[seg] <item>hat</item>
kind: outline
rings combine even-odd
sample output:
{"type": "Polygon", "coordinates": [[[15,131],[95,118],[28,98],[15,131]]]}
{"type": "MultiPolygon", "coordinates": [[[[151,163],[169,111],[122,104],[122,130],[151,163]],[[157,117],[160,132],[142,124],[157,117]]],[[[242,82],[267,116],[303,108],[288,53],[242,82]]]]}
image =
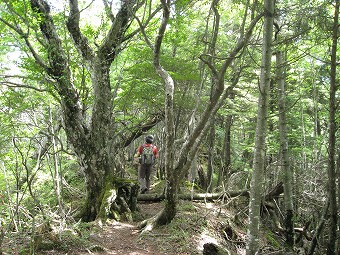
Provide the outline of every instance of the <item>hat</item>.
{"type": "Polygon", "coordinates": [[[151,143],[149,144],[153,143],[154,137],[151,135],[147,135],[145,138],[146,143],[151,143]]]}

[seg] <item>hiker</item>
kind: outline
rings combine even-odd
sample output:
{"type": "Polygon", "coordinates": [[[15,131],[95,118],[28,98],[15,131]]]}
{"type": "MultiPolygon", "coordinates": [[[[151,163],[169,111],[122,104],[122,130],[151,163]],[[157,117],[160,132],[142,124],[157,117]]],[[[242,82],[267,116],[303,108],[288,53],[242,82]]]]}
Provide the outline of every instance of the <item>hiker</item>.
{"type": "Polygon", "coordinates": [[[154,163],[156,158],[158,158],[158,151],[157,147],[153,144],[154,137],[151,135],[147,135],[145,138],[145,143],[139,146],[137,150],[137,152],[134,157],[139,159],[138,175],[138,179],[140,184],[140,189],[142,194],[148,192],[150,189],[150,178],[153,166],[154,163]]]}

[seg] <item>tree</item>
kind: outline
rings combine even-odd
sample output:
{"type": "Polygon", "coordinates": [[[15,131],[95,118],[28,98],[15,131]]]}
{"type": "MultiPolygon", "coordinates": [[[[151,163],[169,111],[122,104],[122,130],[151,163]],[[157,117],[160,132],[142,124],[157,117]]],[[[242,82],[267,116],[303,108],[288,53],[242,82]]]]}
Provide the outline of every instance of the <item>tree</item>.
{"type": "Polygon", "coordinates": [[[339,25],[339,1],[335,1],[334,12],[334,19],[332,35],[331,63],[330,81],[329,100],[329,125],[328,148],[328,197],[330,205],[330,216],[329,239],[327,249],[327,255],[331,255],[336,254],[336,249],[335,249],[337,237],[337,222],[338,214],[336,190],[336,182],[335,159],[336,129],[337,129],[335,113],[338,105],[336,102],[336,94],[338,85],[336,79],[337,55],[337,45],[339,25]]]}
{"type": "Polygon", "coordinates": [[[276,54],[277,75],[278,83],[278,107],[279,113],[280,145],[281,161],[282,169],[284,173],[284,188],[285,212],[285,220],[286,244],[288,248],[292,249],[294,245],[294,237],[293,206],[293,191],[292,187],[293,183],[293,173],[290,167],[289,160],[288,143],[287,130],[286,113],[287,109],[285,104],[286,96],[285,69],[284,52],[279,50],[276,54]]]}
{"type": "MultiPolygon", "coordinates": [[[[220,107],[225,103],[225,99],[229,96],[233,88],[238,82],[237,76],[228,87],[225,87],[225,75],[228,68],[229,68],[237,54],[244,48],[251,36],[255,26],[262,16],[261,13],[253,19],[244,33],[229,54],[221,64],[219,68],[213,64],[209,55],[201,57],[201,61],[208,66],[212,74],[213,85],[212,86],[212,92],[209,103],[205,107],[200,119],[190,134],[185,139],[179,153],[177,162],[174,159],[174,137],[173,100],[173,94],[174,84],[173,79],[160,63],[160,50],[168,22],[170,18],[170,0],[162,0],[163,12],[163,18],[154,44],[153,46],[143,30],[145,40],[154,52],[153,62],[157,73],[162,77],[165,85],[165,106],[167,135],[166,140],[166,171],[167,177],[165,208],[154,217],[144,221],[140,225],[140,227],[149,230],[155,226],[170,223],[177,213],[178,193],[180,181],[191,166],[193,160],[199,147],[208,131],[211,125],[211,121],[220,107]]],[[[219,26],[219,16],[218,8],[219,0],[213,0],[211,4],[216,20],[213,32],[217,37],[219,26]]]]}
{"type": "Polygon", "coordinates": [[[124,140],[114,140],[115,131],[118,127],[113,114],[114,97],[115,95],[110,76],[112,64],[123,48],[123,44],[138,32],[127,33],[134,15],[142,3],[138,1],[122,1],[115,15],[108,1],[104,1],[106,14],[109,22],[98,28],[96,34],[102,37],[101,42],[90,43],[96,38],[89,39],[82,30],[80,26],[81,11],[77,0],[69,0],[69,13],[66,23],[68,33],[73,42],[73,48],[69,44],[71,40],[63,40],[61,36],[64,27],[58,23],[59,19],[58,15],[54,15],[48,2],[43,0],[30,0],[30,7],[22,3],[15,5],[13,1],[5,1],[1,4],[8,10],[7,19],[1,17],[0,21],[15,32],[24,42],[29,53],[40,70],[47,75],[53,84],[53,88],[59,97],[63,119],[63,127],[70,143],[86,176],[86,183],[87,197],[81,216],[85,221],[91,221],[97,218],[106,218],[113,203],[121,199],[114,200],[117,196],[117,173],[114,156],[119,147],[131,142],[131,138],[139,135],[159,121],[158,116],[152,119],[150,125],[146,128],[142,125],[136,126],[130,138],[127,133],[124,140]],[[85,103],[76,85],[80,83],[74,75],[75,71],[71,61],[77,62],[76,56],[84,63],[85,71],[89,75],[89,79],[84,81],[90,83],[92,100],[90,109],[85,103]],[[69,48],[78,50],[79,56],[73,51],[75,57],[68,55],[69,48]],[[19,15],[26,18],[22,23],[19,15]],[[113,197],[109,201],[107,197],[113,197]]]}
{"type": "Polygon", "coordinates": [[[261,200],[263,188],[263,177],[265,162],[265,147],[267,123],[268,99],[270,86],[272,47],[273,26],[274,12],[274,1],[266,0],[264,2],[264,20],[263,37],[262,52],[261,71],[259,89],[258,110],[255,140],[254,162],[250,190],[249,213],[249,218],[247,238],[247,255],[255,255],[259,249],[259,238],[260,214],[261,200]]]}

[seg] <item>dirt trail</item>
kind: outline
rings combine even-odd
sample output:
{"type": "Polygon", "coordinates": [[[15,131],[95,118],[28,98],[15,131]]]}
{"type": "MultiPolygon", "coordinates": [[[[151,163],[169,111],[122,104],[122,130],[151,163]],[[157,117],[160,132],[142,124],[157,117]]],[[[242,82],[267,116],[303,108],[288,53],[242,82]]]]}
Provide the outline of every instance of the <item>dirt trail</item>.
{"type": "MultiPolygon", "coordinates": [[[[106,224],[100,231],[93,233],[90,237],[91,242],[98,245],[99,248],[104,248],[104,251],[95,251],[95,244],[92,248],[85,252],[75,252],[67,253],[67,255],[74,254],[81,255],[96,254],[104,255],[108,254],[117,255],[176,255],[176,252],[172,253],[167,252],[165,253],[161,251],[161,248],[154,244],[150,238],[144,238],[140,234],[136,226],[137,223],[131,223],[117,222],[113,221],[106,224]]],[[[156,214],[162,207],[160,204],[155,203],[151,204],[139,204],[140,209],[143,213],[144,217],[150,217],[156,214]]]]}
{"type": "MultiPolygon", "coordinates": [[[[112,222],[112,223],[105,225],[101,233],[94,234],[90,237],[96,244],[97,242],[99,246],[104,248],[104,252],[92,252],[92,254],[104,254],[127,255],[164,255],[170,253],[163,253],[152,243],[146,241],[141,238],[136,226],[128,223],[116,222],[112,222]]],[[[84,254],[90,254],[88,253],[81,253],[84,254]]]]}

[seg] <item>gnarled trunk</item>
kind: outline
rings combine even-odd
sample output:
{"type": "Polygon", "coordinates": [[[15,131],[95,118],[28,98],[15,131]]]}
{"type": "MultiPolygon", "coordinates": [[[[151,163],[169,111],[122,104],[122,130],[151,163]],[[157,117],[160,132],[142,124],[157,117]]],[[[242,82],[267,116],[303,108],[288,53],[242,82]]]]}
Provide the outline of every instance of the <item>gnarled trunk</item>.
{"type": "MultiPolygon", "coordinates": [[[[91,75],[93,102],[90,121],[86,120],[84,113],[86,109],[82,102],[77,90],[74,85],[68,57],[63,47],[62,41],[58,35],[57,28],[54,24],[49,5],[45,0],[30,0],[32,10],[39,18],[40,31],[45,40],[48,63],[44,62],[34,50],[28,40],[26,41],[36,61],[57,83],[55,88],[61,100],[63,119],[63,125],[69,142],[72,146],[86,179],[86,200],[81,215],[84,220],[91,221],[100,217],[104,219],[113,215],[113,211],[126,213],[129,209],[125,200],[123,189],[130,189],[130,193],[135,195],[135,185],[122,185],[122,181],[118,182],[114,170],[114,154],[109,148],[113,148],[111,139],[114,125],[114,121],[112,116],[113,100],[110,81],[110,66],[119,52],[118,48],[124,40],[124,35],[136,9],[136,1],[123,1],[120,9],[114,17],[112,13],[107,13],[111,17],[112,24],[105,38],[95,51],[91,47],[89,41],[82,32],[79,25],[81,12],[78,7],[78,0],[69,0],[69,16],[67,22],[67,28],[73,40],[76,49],[86,65],[87,69],[91,75]]],[[[22,34],[22,30],[18,29],[17,33],[22,34]]]]}

